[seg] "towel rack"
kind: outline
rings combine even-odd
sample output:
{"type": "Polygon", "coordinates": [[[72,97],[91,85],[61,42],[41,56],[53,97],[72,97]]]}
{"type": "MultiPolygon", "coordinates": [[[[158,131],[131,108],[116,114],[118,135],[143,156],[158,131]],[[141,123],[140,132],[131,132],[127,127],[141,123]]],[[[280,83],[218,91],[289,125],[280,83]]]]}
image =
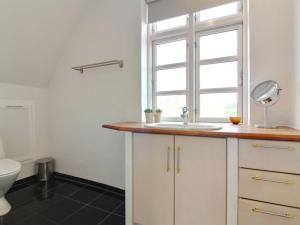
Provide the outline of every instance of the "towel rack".
{"type": "Polygon", "coordinates": [[[110,60],[112,61],[107,61],[98,63],[90,64],[80,66],[72,67],[72,69],[79,71],[81,72],[79,73],[83,73],[84,71],[84,69],[86,69],[100,67],[104,66],[117,65],[115,64],[119,65],[120,68],[123,68],[124,63],[123,60],[110,60]]]}

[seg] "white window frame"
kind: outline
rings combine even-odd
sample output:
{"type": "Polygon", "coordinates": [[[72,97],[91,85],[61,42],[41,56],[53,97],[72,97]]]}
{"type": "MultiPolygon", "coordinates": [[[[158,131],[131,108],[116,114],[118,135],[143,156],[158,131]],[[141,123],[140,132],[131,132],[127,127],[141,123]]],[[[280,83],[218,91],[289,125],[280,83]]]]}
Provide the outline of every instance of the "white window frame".
{"type": "MultiPolygon", "coordinates": [[[[189,97],[188,99],[189,93],[188,95],[189,86],[188,81],[189,67],[188,69],[189,62],[188,43],[188,39],[186,35],[177,35],[175,36],[153,40],[152,45],[152,63],[153,61],[152,68],[152,102],[153,106],[157,106],[157,97],[160,96],[181,95],[186,95],[186,105],[188,105],[189,97]],[[174,63],[165,65],[157,66],[156,64],[157,60],[156,59],[157,45],[179,41],[181,40],[185,40],[187,44],[186,53],[186,62],[180,63],[174,63]],[[158,92],[157,89],[157,71],[162,70],[181,68],[182,68],[185,67],[186,69],[186,88],[185,90],[163,91],[158,92]]],[[[180,118],[178,114],[178,117],[163,117],[164,122],[165,121],[180,121],[180,118]]]]}
{"type": "MultiPolygon", "coordinates": [[[[186,83],[187,87],[186,91],[169,91],[165,93],[166,95],[177,94],[181,92],[186,93],[186,105],[189,109],[189,122],[228,122],[228,118],[200,118],[199,104],[198,99],[200,97],[198,91],[199,67],[198,62],[199,56],[197,56],[198,52],[199,40],[198,35],[213,32],[219,33],[223,29],[225,30],[234,28],[239,30],[238,63],[238,87],[234,90],[238,89],[238,115],[241,116],[243,121],[248,120],[248,91],[247,60],[245,59],[247,55],[247,47],[246,42],[247,36],[247,30],[245,26],[247,22],[247,18],[242,15],[247,11],[245,1],[241,0],[243,3],[239,13],[223,17],[200,22],[198,18],[199,14],[197,13],[192,13],[187,16],[188,21],[187,26],[182,26],[164,31],[155,32],[154,25],[148,25],[148,108],[156,108],[156,74],[157,68],[155,64],[156,62],[156,52],[155,45],[158,43],[166,43],[182,39],[186,39],[187,43],[187,59],[186,64],[187,76],[186,83]]],[[[162,121],[182,121],[179,114],[176,118],[170,118],[163,117],[162,121]]],[[[163,67],[172,69],[168,66],[163,67]]],[[[228,92],[227,88],[223,88],[228,92]]]]}
{"type": "Polygon", "coordinates": [[[179,26],[174,28],[167,29],[162,31],[157,31],[156,25],[155,23],[151,25],[152,34],[162,34],[167,33],[171,34],[172,32],[177,33],[178,33],[178,30],[183,30],[183,31],[187,29],[189,25],[189,15],[184,15],[182,16],[186,16],[186,25],[179,26]]]}
{"type": "Polygon", "coordinates": [[[227,122],[229,118],[210,118],[200,117],[200,94],[207,94],[230,93],[237,93],[238,97],[237,102],[237,116],[242,117],[243,113],[243,57],[242,24],[232,25],[224,27],[211,29],[210,30],[200,31],[196,32],[196,59],[195,63],[196,69],[196,94],[195,98],[196,102],[196,122],[227,122]],[[224,63],[227,62],[238,62],[238,72],[237,76],[238,80],[237,82],[238,86],[236,87],[212,88],[204,89],[200,89],[200,65],[208,65],[220,63],[224,63]],[[237,56],[229,56],[217,58],[212,59],[200,60],[200,37],[210,35],[222,33],[224,32],[235,31],[236,29],[238,32],[238,37],[237,56]]]}

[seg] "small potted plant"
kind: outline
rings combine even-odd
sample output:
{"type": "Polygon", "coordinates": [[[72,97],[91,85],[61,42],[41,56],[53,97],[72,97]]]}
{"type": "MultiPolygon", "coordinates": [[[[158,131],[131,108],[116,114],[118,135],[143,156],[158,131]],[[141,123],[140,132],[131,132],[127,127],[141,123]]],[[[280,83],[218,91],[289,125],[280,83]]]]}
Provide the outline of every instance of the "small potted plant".
{"type": "Polygon", "coordinates": [[[161,122],[161,118],[162,110],[160,109],[156,109],[154,113],[154,122],[156,123],[160,123],[161,122]]]}
{"type": "Polygon", "coordinates": [[[146,123],[154,123],[154,119],[153,110],[149,108],[145,109],[144,111],[146,119],[146,123]]]}

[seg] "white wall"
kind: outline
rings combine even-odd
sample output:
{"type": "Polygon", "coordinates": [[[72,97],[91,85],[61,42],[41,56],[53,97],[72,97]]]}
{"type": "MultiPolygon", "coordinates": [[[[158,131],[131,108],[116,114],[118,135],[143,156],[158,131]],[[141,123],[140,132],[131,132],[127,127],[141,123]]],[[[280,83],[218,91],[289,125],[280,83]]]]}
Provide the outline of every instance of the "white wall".
{"type": "Polygon", "coordinates": [[[81,10],[88,0],[0,0],[0,28],[1,32],[0,39],[0,47],[1,51],[0,58],[0,65],[1,71],[0,82],[11,83],[41,87],[47,87],[49,78],[52,74],[59,58],[61,54],[61,50],[65,45],[73,28],[77,23],[77,19],[81,10]]]}
{"type": "Polygon", "coordinates": [[[294,46],[293,51],[294,49],[293,56],[293,78],[292,76],[293,83],[292,88],[293,92],[292,97],[293,97],[292,120],[292,126],[296,127],[296,128],[300,129],[300,1],[298,0],[294,0],[294,21],[293,25],[294,29],[294,34],[293,32],[294,37],[293,42],[294,46]]]}
{"type": "MultiPolygon", "coordinates": [[[[35,113],[35,121],[36,125],[35,129],[36,133],[36,144],[35,142],[36,150],[36,158],[47,156],[49,155],[48,148],[48,90],[43,88],[39,88],[24,86],[2,83],[0,83],[0,99],[7,100],[20,100],[33,101],[35,105],[36,112],[35,113]]],[[[32,161],[31,163],[23,164],[22,171],[18,179],[33,175],[33,167],[34,163],[32,161]]]]}
{"type": "Polygon", "coordinates": [[[52,156],[56,159],[56,171],[122,188],[124,187],[124,139],[121,133],[101,128],[101,124],[111,121],[127,121],[140,119],[140,35],[141,29],[140,8],[141,0],[133,0],[129,1],[123,0],[91,0],[85,9],[78,25],[71,37],[66,47],[50,84],[50,147],[52,156]],[[90,63],[99,62],[112,59],[123,59],[125,64],[123,69],[113,66],[86,70],[83,75],[70,67],[90,63]]]}
{"type": "MultiPolygon", "coordinates": [[[[283,89],[282,95],[280,101],[270,109],[270,122],[279,125],[289,125],[291,120],[291,95],[290,90],[291,86],[292,62],[292,36],[293,0],[249,0],[249,13],[250,35],[250,91],[259,83],[265,80],[271,79],[277,81],[283,89]]],[[[257,123],[262,121],[263,116],[261,107],[259,107],[252,102],[250,103],[250,123],[257,123]]]]}

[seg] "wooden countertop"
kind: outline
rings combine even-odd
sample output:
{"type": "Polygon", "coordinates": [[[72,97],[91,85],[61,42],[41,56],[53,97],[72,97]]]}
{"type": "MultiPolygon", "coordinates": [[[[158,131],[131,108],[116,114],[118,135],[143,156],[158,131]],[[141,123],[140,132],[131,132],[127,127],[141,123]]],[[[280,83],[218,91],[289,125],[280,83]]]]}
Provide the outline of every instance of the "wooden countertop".
{"type": "Polygon", "coordinates": [[[124,131],[138,133],[148,133],[157,134],[176,135],[195,136],[210,137],[219,137],[223,138],[228,137],[251,139],[277,140],[284,141],[300,141],[300,130],[295,129],[288,127],[281,127],[277,129],[269,129],[255,128],[255,126],[247,125],[239,125],[225,124],[221,130],[186,130],[158,128],[154,128],[144,127],[144,123],[132,122],[121,122],[119,123],[113,123],[105,124],[101,127],[120,131],[124,131]]]}

